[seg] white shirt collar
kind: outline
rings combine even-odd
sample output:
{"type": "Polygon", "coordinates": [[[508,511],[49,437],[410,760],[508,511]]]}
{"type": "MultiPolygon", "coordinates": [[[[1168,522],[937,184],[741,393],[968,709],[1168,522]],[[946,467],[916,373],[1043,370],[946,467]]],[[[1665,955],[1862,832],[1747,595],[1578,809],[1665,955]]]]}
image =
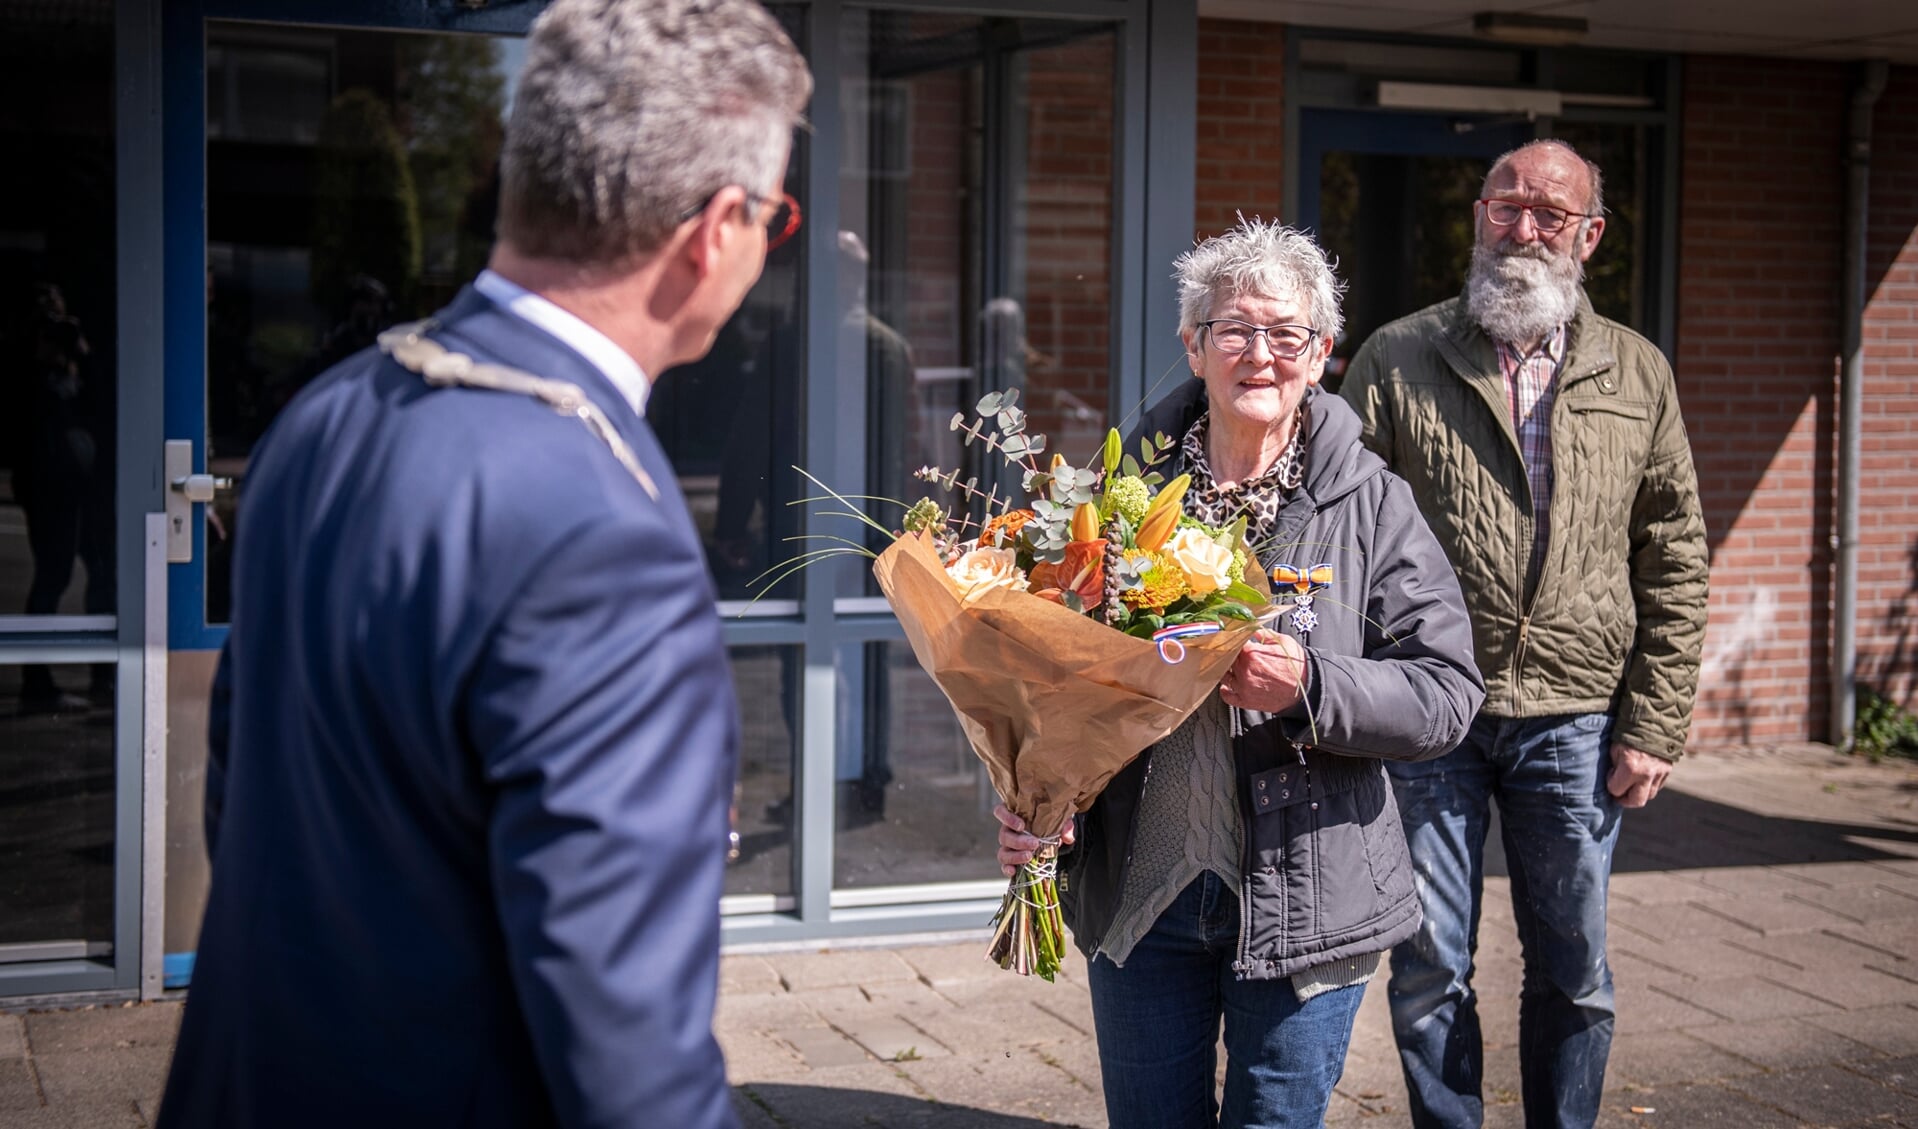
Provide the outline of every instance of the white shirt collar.
{"type": "Polygon", "coordinates": [[[474,284],[478,291],[513,314],[547,332],[579,353],[599,370],[627,400],[637,414],[644,416],[651,385],[635,360],[609,338],[583,320],[546,299],[489,270],[481,271],[474,284]]]}

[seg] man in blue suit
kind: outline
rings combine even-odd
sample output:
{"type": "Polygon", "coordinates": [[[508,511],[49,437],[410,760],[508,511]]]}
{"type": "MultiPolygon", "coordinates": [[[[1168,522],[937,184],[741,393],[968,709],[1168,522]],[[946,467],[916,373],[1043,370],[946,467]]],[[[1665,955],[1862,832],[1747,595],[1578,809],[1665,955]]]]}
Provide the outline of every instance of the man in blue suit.
{"type": "Polygon", "coordinates": [[[812,86],[801,56],[753,0],[557,0],[534,26],[503,153],[500,240],[487,271],[438,316],[334,367],[284,410],[253,459],[236,555],[233,624],[215,690],[207,801],[212,880],[193,985],[160,1118],[162,1126],[605,1126],[704,1129],[735,1124],[711,1020],[717,987],[718,915],[735,760],[736,709],[706,564],[672,470],[642,414],[652,375],[702,355],[760,273],[771,232],[792,210],[780,192],[792,132],[812,86]]]}

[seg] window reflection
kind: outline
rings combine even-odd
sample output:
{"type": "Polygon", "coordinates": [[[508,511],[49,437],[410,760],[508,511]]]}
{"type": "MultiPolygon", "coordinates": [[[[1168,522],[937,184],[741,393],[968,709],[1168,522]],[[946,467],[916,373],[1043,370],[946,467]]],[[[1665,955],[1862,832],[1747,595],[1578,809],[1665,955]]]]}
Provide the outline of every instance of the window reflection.
{"type": "Polygon", "coordinates": [[[786,895],[793,892],[794,785],[800,658],[798,647],[740,647],[728,653],[740,703],[741,721],[740,757],[734,826],[740,837],[738,855],[727,868],[724,890],[727,895],[786,895]]]}
{"type": "MultiPolygon", "coordinates": [[[[492,241],[497,159],[519,43],[485,36],[276,29],[210,23],[207,54],[208,461],[212,472],[243,480],[247,457],[276,414],[302,387],[331,365],[372,343],[379,330],[396,321],[424,317],[447,302],[483,266],[492,241]]],[[[207,620],[226,621],[237,494],[229,492],[207,507],[207,620]]]]}
{"type": "MultiPolygon", "coordinates": [[[[14,111],[0,116],[0,145],[9,175],[0,178],[0,615],[105,615],[115,612],[115,184],[111,5],[94,5],[55,17],[12,19],[0,49],[0,102],[14,111]]],[[[90,680],[83,670],[77,684],[42,679],[29,693],[51,697],[84,688],[90,680]]]]}
{"type": "MultiPolygon", "coordinates": [[[[1107,25],[853,10],[846,19],[840,254],[841,365],[858,375],[864,402],[864,461],[840,471],[881,498],[907,502],[932,492],[911,474],[925,464],[957,470],[1004,496],[1019,489],[1018,475],[981,446],[966,447],[948,425],[988,391],[1019,388],[1031,430],[1047,435],[1051,450],[1083,464],[1102,438],[1109,411],[1115,35],[1107,25]]],[[[897,523],[898,506],[873,501],[872,510],[886,524],[897,523]]],[[[863,577],[848,594],[877,590],[863,577]]]]}
{"type": "MultiPolygon", "coordinates": [[[[106,956],[111,950],[113,909],[114,795],[112,667],[106,668],[102,703],[53,712],[34,699],[24,668],[0,668],[0,776],[0,962],[106,956]]],[[[66,685],[85,685],[90,677],[87,667],[59,666],[47,672],[66,685]]]]}
{"type": "Polygon", "coordinates": [[[842,700],[863,687],[868,705],[863,716],[843,715],[837,748],[836,831],[833,880],[836,888],[858,888],[998,878],[995,822],[989,812],[996,798],[984,768],[967,741],[946,697],[918,665],[908,643],[877,642],[840,648],[838,665],[842,700]]]}

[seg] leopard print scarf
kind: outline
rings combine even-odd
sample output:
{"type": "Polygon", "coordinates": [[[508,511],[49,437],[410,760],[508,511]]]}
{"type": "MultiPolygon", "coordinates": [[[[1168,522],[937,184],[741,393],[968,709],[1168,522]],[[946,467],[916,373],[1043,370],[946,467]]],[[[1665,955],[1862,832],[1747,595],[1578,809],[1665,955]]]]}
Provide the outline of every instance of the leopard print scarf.
{"type": "Polygon", "coordinates": [[[1309,420],[1305,404],[1300,403],[1291,439],[1271,469],[1256,477],[1222,488],[1213,478],[1206,455],[1206,443],[1209,430],[1209,411],[1201,414],[1183,438],[1179,453],[1192,478],[1183,507],[1193,518],[1216,528],[1232,523],[1243,513],[1247,516],[1246,544],[1259,548],[1268,545],[1275,535],[1279,510],[1292,493],[1302,485],[1306,463],[1309,420]]]}

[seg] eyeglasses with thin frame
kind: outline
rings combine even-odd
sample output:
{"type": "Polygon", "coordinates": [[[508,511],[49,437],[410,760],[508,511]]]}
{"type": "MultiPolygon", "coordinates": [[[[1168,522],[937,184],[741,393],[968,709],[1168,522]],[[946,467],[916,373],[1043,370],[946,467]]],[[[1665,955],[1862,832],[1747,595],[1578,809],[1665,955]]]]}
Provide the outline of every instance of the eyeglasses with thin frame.
{"type": "Polygon", "coordinates": [[[1234,319],[1213,319],[1200,323],[1216,350],[1224,355],[1237,355],[1249,349],[1254,339],[1263,335],[1271,352],[1279,359],[1294,360],[1305,354],[1319,335],[1316,329],[1301,324],[1285,323],[1269,326],[1257,326],[1234,319]]]}
{"type": "MultiPolygon", "coordinates": [[[[745,205],[752,210],[769,203],[775,206],[765,224],[767,231],[767,248],[769,252],[789,241],[801,226],[803,215],[799,202],[791,195],[782,191],[776,198],[748,192],[745,197],[745,205]]],[[[679,222],[683,223],[696,217],[710,204],[717,191],[680,216],[679,222]]]]}
{"type": "Polygon", "coordinates": [[[1487,220],[1497,226],[1508,227],[1516,225],[1523,214],[1530,213],[1535,230],[1542,234],[1550,235],[1559,232],[1572,220],[1594,218],[1591,214],[1574,212],[1548,205],[1525,204],[1519,201],[1499,198],[1482,198],[1474,202],[1484,209],[1487,220]]]}

